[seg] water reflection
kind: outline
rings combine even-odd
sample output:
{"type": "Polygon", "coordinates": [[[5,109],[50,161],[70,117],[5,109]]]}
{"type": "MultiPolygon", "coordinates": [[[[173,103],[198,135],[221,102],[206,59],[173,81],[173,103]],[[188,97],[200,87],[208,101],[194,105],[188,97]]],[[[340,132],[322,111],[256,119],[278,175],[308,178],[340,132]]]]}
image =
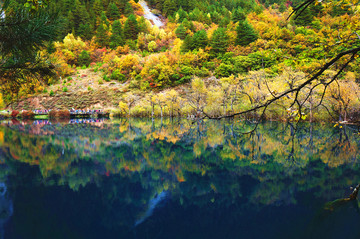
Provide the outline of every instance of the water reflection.
{"type": "Polygon", "coordinates": [[[163,191],[158,194],[155,194],[153,198],[151,199],[150,200],[147,206],[147,208],[145,212],[139,216],[139,219],[136,219],[134,226],[136,227],[137,226],[144,222],[144,221],[152,215],[157,206],[169,196],[169,194],[167,191],[163,191]]]}
{"type": "Polygon", "coordinates": [[[9,197],[8,193],[7,192],[7,187],[5,183],[4,182],[0,182],[0,238],[3,239],[4,237],[4,226],[13,214],[13,205],[12,201],[9,197]]]}
{"type": "MultiPolygon", "coordinates": [[[[255,238],[260,236],[251,223],[262,224],[268,233],[264,238],[296,238],[323,233],[325,229],[313,230],[312,226],[331,217],[332,212],[319,215],[318,211],[324,208],[325,203],[350,194],[346,189],[359,183],[359,137],[355,128],[346,126],[342,128],[317,124],[291,124],[271,122],[259,125],[257,131],[250,135],[241,134],[253,126],[241,121],[217,121],[197,122],[166,119],[157,121],[134,119],[77,123],[61,122],[42,123],[38,122],[4,122],[0,127],[0,155],[2,164],[7,165],[7,170],[3,171],[1,177],[11,179],[11,187],[17,198],[15,207],[25,207],[21,196],[25,192],[35,199],[31,203],[43,208],[42,202],[53,201],[57,206],[48,206],[46,210],[55,211],[60,221],[72,222],[75,226],[65,229],[58,226],[56,231],[74,231],[89,238],[104,238],[98,231],[105,231],[111,237],[117,233],[125,238],[134,238],[133,229],[137,232],[136,237],[140,238],[146,232],[155,237],[166,238],[176,235],[175,230],[180,230],[180,226],[189,226],[194,234],[189,231],[179,234],[177,238],[220,238],[223,232],[230,237],[255,238]],[[70,207],[72,212],[71,218],[67,213],[70,207]],[[288,229],[282,228],[281,223],[287,225],[288,229]],[[31,192],[23,188],[32,188],[31,192]],[[93,230],[84,231],[85,227],[93,230]],[[94,217],[102,220],[96,222],[94,217]],[[286,217],[295,219],[289,221],[286,217]]],[[[356,208],[351,207],[349,217],[352,221],[358,215],[356,208]]],[[[17,222],[20,215],[11,219],[17,222]]]]}

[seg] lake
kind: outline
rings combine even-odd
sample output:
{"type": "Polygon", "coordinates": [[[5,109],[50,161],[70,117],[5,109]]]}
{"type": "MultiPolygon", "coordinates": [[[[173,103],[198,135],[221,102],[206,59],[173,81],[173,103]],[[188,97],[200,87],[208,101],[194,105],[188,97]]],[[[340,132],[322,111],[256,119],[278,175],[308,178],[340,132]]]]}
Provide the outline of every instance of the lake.
{"type": "Polygon", "coordinates": [[[244,238],[360,238],[359,224],[360,214],[358,201],[347,202],[339,200],[348,196],[351,192],[350,187],[360,183],[359,154],[360,137],[356,126],[335,127],[331,124],[288,123],[270,122],[260,124],[253,134],[242,134],[254,128],[254,124],[238,120],[230,120],[197,122],[175,119],[153,120],[147,119],[100,120],[75,120],[63,122],[35,121],[21,122],[14,120],[1,122],[0,130],[0,238],[52,239],[59,238],[95,239],[108,238],[144,239],[171,238],[187,239],[244,238]]]}

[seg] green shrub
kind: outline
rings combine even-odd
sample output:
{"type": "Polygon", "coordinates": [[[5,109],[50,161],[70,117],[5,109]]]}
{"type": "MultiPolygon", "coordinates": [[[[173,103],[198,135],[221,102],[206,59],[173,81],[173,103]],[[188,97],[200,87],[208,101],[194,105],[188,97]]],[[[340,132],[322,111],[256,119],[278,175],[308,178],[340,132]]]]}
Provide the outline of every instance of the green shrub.
{"type": "Polygon", "coordinates": [[[78,62],[77,62],[79,66],[85,66],[85,70],[87,66],[91,63],[91,59],[90,54],[88,51],[83,50],[80,54],[78,58],[78,62]]]}
{"type": "Polygon", "coordinates": [[[201,69],[197,68],[194,70],[194,74],[197,76],[202,77],[206,77],[210,75],[210,72],[207,68],[203,67],[201,69]]]}
{"type": "Polygon", "coordinates": [[[150,85],[148,81],[144,81],[140,83],[140,89],[143,91],[147,91],[145,90],[150,89],[150,85]]]}
{"type": "Polygon", "coordinates": [[[116,80],[122,82],[124,82],[126,79],[125,75],[120,72],[120,70],[115,70],[111,73],[110,77],[112,80],[116,80]]]}
{"type": "Polygon", "coordinates": [[[92,89],[89,85],[87,89],[89,90],[87,91],[92,91],[92,89]]]}
{"type": "Polygon", "coordinates": [[[111,79],[106,75],[104,75],[103,78],[104,81],[109,82],[110,82],[111,79]]]}
{"type": "Polygon", "coordinates": [[[234,73],[234,69],[233,65],[229,65],[224,63],[221,63],[219,67],[215,70],[217,78],[218,77],[228,77],[232,74],[234,73]]]}
{"type": "Polygon", "coordinates": [[[68,77],[67,80],[70,81],[74,78],[71,77],[68,77]]]}
{"type": "Polygon", "coordinates": [[[65,87],[61,90],[64,92],[68,92],[68,91],[67,87],[65,87]]]}
{"type": "Polygon", "coordinates": [[[180,71],[181,73],[182,74],[186,76],[194,74],[193,73],[193,68],[192,68],[188,66],[182,66],[180,71]]]}
{"type": "Polygon", "coordinates": [[[215,70],[215,62],[208,62],[204,64],[206,67],[207,68],[210,70],[215,70]]]}
{"type": "Polygon", "coordinates": [[[54,96],[55,95],[52,89],[49,94],[49,96],[54,96]]]}
{"type": "Polygon", "coordinates": [[[103,84],[104,83],[103,80],[99,79],[98,82],[98,84],[103,84]]]}
{"type": "Polygon", "coordinates": [[[135,80],[139,81],[143,80],[142,79],[141,75],[136,75],[135,80]]]}

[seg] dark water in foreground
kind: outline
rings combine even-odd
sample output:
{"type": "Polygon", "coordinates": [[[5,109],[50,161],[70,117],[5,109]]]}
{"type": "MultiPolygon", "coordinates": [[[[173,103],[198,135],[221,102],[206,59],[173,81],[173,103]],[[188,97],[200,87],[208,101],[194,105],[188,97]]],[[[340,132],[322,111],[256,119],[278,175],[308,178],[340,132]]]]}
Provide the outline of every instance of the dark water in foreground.
{"type": "Polygon", "coordinates": [[[169,238],[189,239],[244,238],[360,238],[360,210],[357,202],[333,201],[350,195],[350,187],[360,183],[359,147],[360,139],[357,128],[348,126],[341,128],[330,125],[269,123],[261,124],[253,135],[244,135],[240,133],[252,126],[239,121],[209,121],[198,124],[187,121],[156,121],[132,119],[112,121],[57,123],[48,124],[44,121],[22,123],[16,122],[4,122],[0,127],[0,238],[52,239],[59,238],[95,239],[100,238],[142,238],[146,239],[169,238]]]}

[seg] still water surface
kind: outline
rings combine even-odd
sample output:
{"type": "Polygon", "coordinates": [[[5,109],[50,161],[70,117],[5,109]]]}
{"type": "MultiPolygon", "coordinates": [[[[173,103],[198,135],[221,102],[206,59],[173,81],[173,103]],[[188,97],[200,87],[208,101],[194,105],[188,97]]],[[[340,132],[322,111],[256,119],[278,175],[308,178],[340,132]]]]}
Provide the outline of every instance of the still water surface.
{"type": "Polygon", "coordinates": [[[270,123],[261,124],[253,135],[240,134],[253,126],[239,121],[211,121],[196,123],[184,120],[125,120],[109,120],[58,122],[37,121],[25,122],[3,122],[0,127],[0,238],[52,239],[57,238],[95,239],[108,238],[151,238],[208,239],[225,238],[360,238],[360,210],[357,202],[333,201],[350,195],[350,187],[360,183],[359,156],[360,138],[355,127],[351,126],[340,128],[331,125],[270,123]]]}

